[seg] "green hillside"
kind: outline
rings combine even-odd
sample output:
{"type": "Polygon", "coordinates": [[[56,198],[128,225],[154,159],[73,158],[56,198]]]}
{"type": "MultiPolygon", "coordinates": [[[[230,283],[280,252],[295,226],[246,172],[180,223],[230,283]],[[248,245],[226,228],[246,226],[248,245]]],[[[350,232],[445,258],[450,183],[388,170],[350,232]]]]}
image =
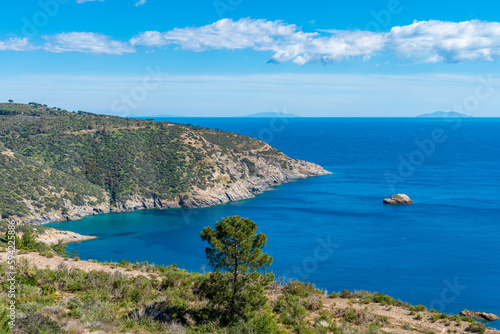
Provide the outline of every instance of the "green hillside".
{"type": "Polygon", "coordinates": [[[250,178],[264,178],[262,163],[284,172],[293,174],[297,162],[261,141],[237,134],[172,123],[98,115],[82,112],[69,112],[33,103],[29,105],[21,104],[0,104],[0,142],[3,143],[0,172],[8,177],[1,179],[0,199],[3,217],[47,214],[54,210],[64,212],[71,211],[76,206],[92,206],[105,203],[112,209],[123,207],[130,201],[147,199],[159,204],[170,203],[184,205],[203,191],[213,188],[228,189],[236,182],[250,178]],[[33,207],[28,210],[27,201],[32,201],[33,207]]]}

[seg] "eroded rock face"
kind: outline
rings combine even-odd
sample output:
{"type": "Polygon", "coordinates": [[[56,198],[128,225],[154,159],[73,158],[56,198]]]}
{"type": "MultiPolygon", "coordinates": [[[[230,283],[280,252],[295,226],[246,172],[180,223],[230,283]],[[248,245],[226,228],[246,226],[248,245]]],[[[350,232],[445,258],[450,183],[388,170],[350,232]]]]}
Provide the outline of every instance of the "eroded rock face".
{"type": "MultiPolygon", "coordinates": [[[[284,168],[278,162],[268,158],[256,156],[247,157],[254,165],[259,176],[251,174],[248,169],[241,168],[243,164],[237,159],[222,159],[227,170],[237,176],[237,181],[227,184],[214,184],[204,189],[196,188],[194,192],[182,198],[178,196],[170,200],[155,198],[148,198],[138,195],[133,195],[126,201],[111,207],[108,196],[104,202],[94,205],[75,206],[69,200],[64,204],[69,211],[64,214],[60,211],[42,214],[32,214],[23,218],[10,218],[16,221],[40,225],[58,221],[77,220],[89,215],[112,212],[127,212],[144,209],[193,208],[201,208],[244,199],[252,198],[274,186],[282,184],[296,179],[331,174],[319,165],[305,161],[288,158],[283,153],[277,153],[282,159],[288,162],[288,168],[284,168]]],[[[27,206],[34,212],[35,208],[30,202],[26,202],[27,206]]],[[[218,170],[215,175],[221,175],[218,170]]]]}
{"type": "Polygon", "coordinates": [[[495,321],[499,319],[499,316],[496,315],[491,313],[479,312],[475,312],[467,310],[463,310],[460,314],[462,316],[478,319],[478,320],[495,321]]]}
{"type": "Polygon", "coordinates": [[[407,195],[403,194],[396,194],[389,198],[385,198],[383,201],[384,204],[403,205],[410,204],[414,204],[414,200],[413,202],[407,195]]]}

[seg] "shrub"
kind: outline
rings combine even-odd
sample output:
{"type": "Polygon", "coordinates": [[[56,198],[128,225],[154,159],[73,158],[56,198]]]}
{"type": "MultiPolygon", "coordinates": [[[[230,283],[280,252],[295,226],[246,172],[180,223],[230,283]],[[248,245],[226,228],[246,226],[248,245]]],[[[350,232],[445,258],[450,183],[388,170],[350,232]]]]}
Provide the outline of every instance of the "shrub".
{"type": "Polygon", "coordinates": [[[476,323],[474,324],[470,324],[466,330],[473,333],[478,333],[482,334],[485,333],[486,329],[485,325],[484,325],[480,323],[476,323]]]}
{"type": "Polygon", "coordinates": [[[296,326],[302,322],[305,318],[306,310],[303,304],[297,296],[289,294],[285,294],[278,297],[274,307],[274,311],[280,314],[279,319],[282,323],[288,326],[296,326]]]}
{"type": "Polygon", "coordinates": [[[4,306],[0,306],[0,333],[9,333],[11,329],[10,325],[9,324],[9,320],[7,310],[2,307],[4,306]]]}
{"type": "Polygon", "coordinates": [[[27,229],[22,236],[20,244],[18,248],[21,250],[32,251],[36,249],[37,243],[35,236],[33,233],[32,229],[27,229]]]}
{"type": "Polygon", "coordinates": [[[271,310],[268,309],[263,312],[255,314],[254,316],[247,321],[238,323],[238,324],[230,329],[229,333],[249,333],[247,334],[253,333],[257,334],[264,333],[280,333],[284,334],[286,333],[278,324],[276,317],[272,314],[271,310]]]}
{"type": "Polygon", "coordinates": [[[349,308],[345,310],[344,309],[342,316],[343,319],[348,322],[357,325],[359,325],[363,323],[365,319],[365,315],[363,311],[356,311],[355,309],[349,308]]]}
{"type": "Polygon", "coordinates": [[[65,333],[62,329],[59,324],[47,316],[37,313],[26,313],[25,315],[17,319],[15,328],[13,329],[12,333],[20,333],[47,334],[54,334],[65,333]]]}
{"type": "Polygon", "coordinates": [[[348,290],[342,290],[340,293],[340,298],[349,299],[355,296],[354,293],[348,290]]]}
{"type": "Polygon", "coordinates": [[[295,281],[291,281],[284,287],[283,292],[287,293],[301,297],[307,297],[311,294],[321,294],[323,293],[314,286],[314,285],[308,282],[295,281]]]}
{"type": "Polygon", "coordinates": [[[323,307],[323,303],[320,295],[310,295],[306,300],[308,310],[315,311],[316,311],[323,307]]]}
{"type": "Polygon", "coordinates": [[[408,310],[416,312],[420,312],[428,310],[426,309],[428,308],[424,306],[419,304],[420,305],[412,306],[413,305],[408,306],[408,310]]]}
{"type": "Polygon", "coordinates": [[[338,298],[339,296],[340,295],[336,292],[332,292],[329,296],[331,298],[338,298]]]}
{"type": "Polygon", "coordinates": [[[41,254],[39,255],[49,258],[53,258],[55,256],[54,253],[53,253],[49,251],[43,251],[39,253],[41,254]]]}

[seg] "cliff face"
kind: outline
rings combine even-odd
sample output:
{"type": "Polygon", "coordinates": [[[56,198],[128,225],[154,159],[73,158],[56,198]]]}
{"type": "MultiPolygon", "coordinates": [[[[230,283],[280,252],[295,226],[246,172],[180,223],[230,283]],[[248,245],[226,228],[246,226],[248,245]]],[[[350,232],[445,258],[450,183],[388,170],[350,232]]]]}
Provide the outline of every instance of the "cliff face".
{"type": "MultiPolygon", "coordinates": [[[[31,210],[30,214],[25,217],[10,217],[17,220],[33,224],[44,224],[52,222],[71,220],[77,220],[90,215],[113,212],[127,212],[145,209],[192,208],[200,208],[251,198],[275,186],[297,179],[330,174],[319,165],[289,158],[292,169],[283,170],[280,166],[274,165],[261,159],[255,159],[255,163],[262,177],[251,176],[244,172],[244,178],[233,183],[229,187],[225,184],[220,184],[203,190],[197,188],[187,196],[177,197],[173,200],[164,200],[157,198],[148,198],[138,195],[134,195],[123,203],[114,206],[109,204],[109,199],[95,205],[76,206],[70,202],[66,203],[67,212],[63,213],[59,210],[53,210],[47,213],[39,214],[31,210]]],[[[28,207],[33,208],[30,202],[28,207]]]]}
{"type": "Polygon", "coordinates": [[[319,165],[304,161],[289,159],[293,170],[284,170],[279,166],[273,165],[266,161],[256,159],[255,163],[262,177],[251,176],[245,173],[244,178],[233,183],[229,187],[223,183],[203,190],[197,188],[191,193],[182,197],[177,197],[173,200],[164,200],[157,198],[148,198],[138,195],[134,195],[123,203],[116,205],[110,205],[108,197],[104,202],[93,205],[86,205],[80,206],[74,205],[70,202],[66,203],[66,212],[64,213],[60,210],[53,210],[47,213],[40,214],[35,212],[32,202],[27,204],[31,212],[25,217],[10,217],[17,220],[33,224],[44,224],[52,222],[71,220],[77,220],[90,215],[113,212],[126,212],[144,209],[192,208],[200,208],[251,198],[267,190],[271,187],[297,179],[330,174],[319,165]]]}
{"type": "Polygon", "coordinates": [[[5,177],[0,180],[0,210],[3,217],[41,225],[53,221],[74,220],[92,214],[154,208],[197,208],[250,198],[274,186],[294,179],[329,174],[320,165],[293,159],[265,143],[256,139],[232,133],[173,123],[126,119],[85,113],[77,114],[18,105],[3,111],[0,104],[0,171],[5,177]]]}

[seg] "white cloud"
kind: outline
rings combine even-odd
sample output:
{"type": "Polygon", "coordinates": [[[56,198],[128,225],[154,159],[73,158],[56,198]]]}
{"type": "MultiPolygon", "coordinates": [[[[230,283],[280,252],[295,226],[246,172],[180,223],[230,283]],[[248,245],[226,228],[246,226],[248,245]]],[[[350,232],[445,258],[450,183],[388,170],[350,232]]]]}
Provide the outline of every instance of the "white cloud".
{"type": "Polygon", "coordinates": [[[97,1],[102,2],[105,0],[76,0],[77,3],[82,4],[80,3],[90,2],[97,1]]]}
{"type": "Polygon", "coordinates": [[[393,27],[388,35],[387,48],[402,57],[409,58],[413,60],[427,62],[462,62],[478,60],[484,60],[491,61],[500,59],[500,23],[496,22],[484,22],[475,20],[456,23],[432,20],[430,21],[415,21],[412,25],[397,27],[393,27]]]}
{"type": "Polygon", "coordinates": [[[140,0],[135,3],[135,7],[138,7],[145,4],[146,2],[146,0],[140,0]]]}
{"type": "Polygon", "coordinates": [[[77,52],[91,54],[121,55],[125,53],[131,53],[135,52],[134,47],[127,43],[112,40],[109,36],[95,33],[79,32],[73,32],[69,33],[63,33],[56,35],[42,37],[48,42],[44,44],[44,50],[50,52],[58,53],[67,52],[77,52]]]}
{"type": "MultiPolygon", "coordinates": [[[[27,39],[11,39],[0,42],[0,50],[12,50],[25,51],[43,48],[47,52],[78,52],[92,54],[103,54],[118,55],[135,52],[135,46],[143,46],[152,48],[172,45],[184,50],[199,52],[211,50],[232,50],[251,49],[256,51],[271,52],[270,62],[280,63],[291,62],[301,65],[316,62],[328,63],[356,59],[367,60],[374,56],[393,54],[402,59],[412,62],[434,63],[439,62],[454,63],[480,60],[491,61],[500,60],[500,23],[474,20],[461,22],[429,21],[416,21],[410,25],[393,27],[390,31],[382,33],[356,30],[319,30],[315,32],[305,32],[295,25],[279,21],[245,18],[237,21],[223,19],[202,27],[193,27],[177,28],[166,32],[148,31],[135,36],[128,42],[115,41],[111,37],[97,33],[73,32],[43,37],[48,41],[44,45],[38,46],[31,45],[27,39]]],[[[146,0],[139,0],[138,6],[146,0]]],[[[96,0],[77,0],[81,2],[96,0]]]]}
{"type": "Polygon", "coordinates": [[[3,41],[0,41],[0,51],[31,51],[39,49],[40,48],[31,44],[28,38],[11,38],[3,41]]]}
{"type": "Polygon", "coordinates": [[[302,65],[313,62],[321,61],[326,63],[337,62],[356,57],[367,59],[383,52],[393,53],[402,58],[422,62],[461,62],[477,60],[496,60],[500,58],[500,22],[484,22],[476,20],[456,23],[439,21],[417,21],[410,25],[393,27],[389,33],[374,33],[366,31],[334,30],[323,30],[311,33],[301,31],[296,25],[288,24],[278,21],[256,20],[247,18],[236,21],[223,19],[209,25],[198,27],[177,28],[166,32],[151,31],[143,33],[131,39],[131,44],[136,46],[163,47],[169,45],[179,45],[182,49],[199,52],[222,49],[232,50],[250,48],[257,51],[273,51],[271,61],[281,63],[290,61],[302,65]],[[329,33],[329,36],[320,35],[320,32],[329,33]]]}

